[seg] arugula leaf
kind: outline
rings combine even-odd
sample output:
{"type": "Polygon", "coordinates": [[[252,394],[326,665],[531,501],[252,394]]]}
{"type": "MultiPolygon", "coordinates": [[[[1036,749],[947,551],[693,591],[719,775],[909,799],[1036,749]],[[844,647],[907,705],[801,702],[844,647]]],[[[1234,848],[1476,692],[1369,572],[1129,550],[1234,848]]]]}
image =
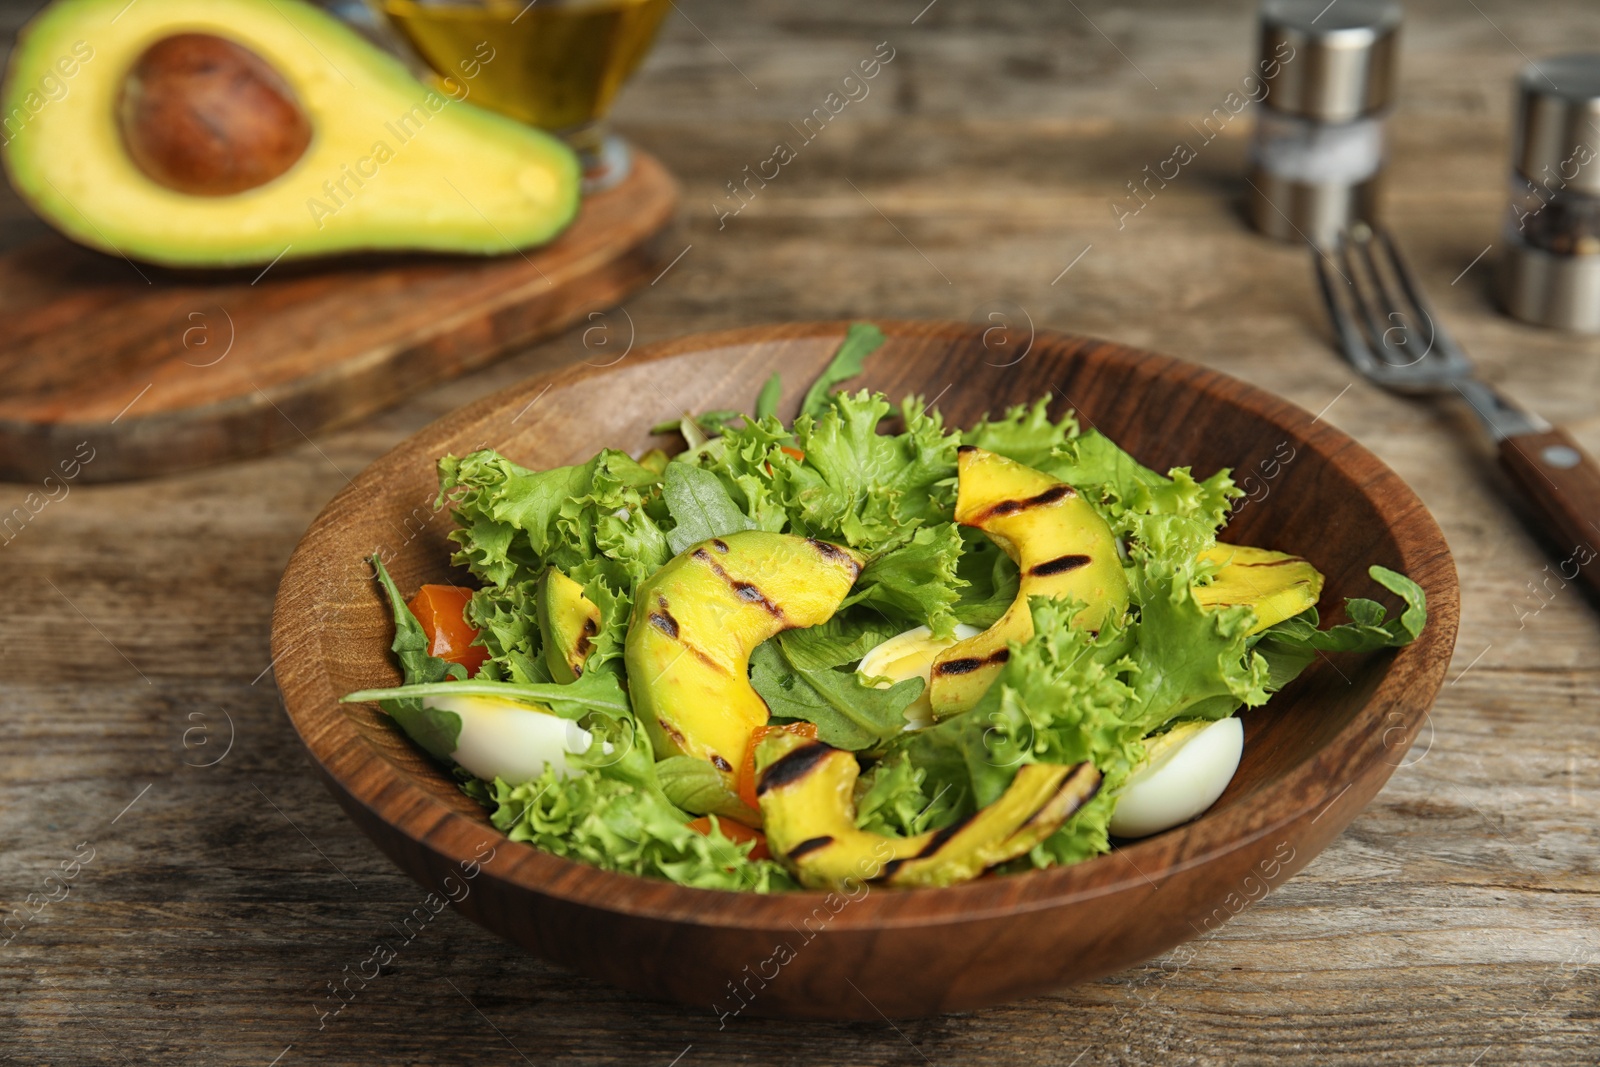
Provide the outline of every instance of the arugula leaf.
{"type": "Polygon", "coordinates": [[[775,372],[764,384],[757,397],[753,413],[756,420],[775,416],[781,399],[782,385],[781,375],[775,372]]]}
{"type": "Polygon", "coordinates": [[[905,727],[904,710],[920,695],[924,684],[920,679],[911,679],[880,690],[863,684],[855,673],[831,669],[807,670],[799,668],[784,651],[783,634],[756,647],[750,658],[750,682],[775,716],[786,719],[798,719],[816,723],[818,739],[834,747],[854,751],[871,748],[900,734],[905,727]]]}
{"type": "Polygon", "coordinates": [[[458,746],[462,723],[460,715],[455,712],[424,706],[419,702],[392,700],[381,703],[389,715],[408,737],[431,756],[440,761],[449,763],[458,746]]]}
{"type": "Polygon", "coordinates": [[[857,375],[862,371],[866,359],[884,343],[886,335],[876,326],[865,321],[850,324],[845,338],[828,364],[806,393],[799,412],[814,419],[822,416],[830,408],[830,391],[835,386],[857,375]]]}
{"type": "Polygon", "coordinates": [[[596,712],[620,718],[632,718],[631,707],[616,675],[608,672],[586,671],[571,683],[527,684],[476,679],[425,683],[361,690],[342,697],[341,703],[447,696],[484,696],[535,704],[562,718],[577,720],[596,712]]]}
{"type": "Polygon", "coordinates": [[[387,570],[379,555],[374,554],[370,559],[375,575],[388,599],[394,621],[395,635],[391,648],[400,664],[406,685],[440,681],[447,677],[464,679],[468,676],[465,667],[430,655],[428,639],[387,570]]]}
{"type": "Polygon", "coordinates": [[[375,574],[389,601],[395,624],[395,636],[391,647],[401,665],[404,683],[390,699],[382,700],[379,705],[411,739],[436,759],[447,762],[457,747],[462,724],[457,713],[426,707],[408,687],[442,684],[445,679],[464,679],[468,676],[465,667],[429,654],[427,637],[377,554],[370,557],[375,574]]]}
{"type": "Polygon", "coordinates": [[[880,612],[841,610],[823,623],[808,628],[785,631],[781,636],[785,657],[799,669],[815,671],[843,666],[854,666],[874,647],[899,633],[901,628],[889,623],[880,612]]]}
{"type": "Polygon", "coordinates": [[[1319,652],[1370,652],[1409,644],[1419,636],[1426,623],[1426,596],[1421,587],[1403,575],[1382,566],[1372,566],[1368,573],[1376,582],[1400,596],[1405,606],[1400,615],[1390,619],[1385,606],[1372,600],[1352,598],[1346,600],[1346,612],[1353,621],[1324,630],[1318,630],[1319,616],[1314,607],[1301,614],[1267,629],[1260,634],[1255,650],[1265,658],[1271,672],[1268,689],[1280,689],[1305,669],[1319,652]]]}
{"type": "Polygon", "coordinates": [[[662,793],[674,806],[695,815],[715,814],[746,821],[753,817],[744,801],[728,788],[720,773],[707,761],[689,756],[675,756],[659,761],[654,768],[662,793]]]}
{"type": "Polygon", "coordinates": [[[752,523],[736,506],[720,480],[714,473],[686,463],[677,462],[668,464],[662,494],[668,509],[676,525],[667,532],[668,544],[674,554],[681,553],[696,543],[752,528],[752,523]]]}

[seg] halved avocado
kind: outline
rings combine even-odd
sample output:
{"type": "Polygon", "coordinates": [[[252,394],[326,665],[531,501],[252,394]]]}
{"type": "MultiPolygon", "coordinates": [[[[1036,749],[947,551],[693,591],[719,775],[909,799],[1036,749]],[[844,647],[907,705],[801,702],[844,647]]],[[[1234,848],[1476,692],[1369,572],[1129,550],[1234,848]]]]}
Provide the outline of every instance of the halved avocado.
{"type": "Polygon", "coordinates": [[[657,757],[688,755],[711,762],[732,790],[754,729],[768,722],[769,709],[748,681],[749,655],[755,647],[783,630],[820,624],[835,612],[861,571],[863,560],[850,550],[818,540],[761,531],[744,531],[698,543],[678,555],[637,588],[624,650],[629,690],[635,711],[650,732],[657,757]]]}
{"type": "Polygon", "coordinates": [[[467,103],[480,62],[514,63],[513,56],[482,57],[436,90],[417,82],[401,64],[319,9],[298,0],[57,0],[23,29],[11,57],[0,102],[4,162],[15,190],[45,219],[75,241],[115,254],[177,266],[227,266],[371,249],[408,249],[487,254],[504,253],[549,240],[569,223],[578,208],[579,167],[571,150],[549,135],[467,103]]]}
{"type": "Polygon", "coordinates": [[[1254,634],[1314,607],[1320,598],[1325,577],[1302,557],[1255,547],[1219,543],[1199,554],[1201,559],[1222,564],[1209,583],[1193,588],[1195,599],[1203,607],[1212,609],[1246,604],[1255,612],[1256,621],[1248,632],[1254,634]]]}
{"type": "Polygon", "coordinates": [[[585,595],[583,586],[554,566],[548,568],[537,590],[536,609],[547,664],[556,682],[572,682],[578,677],[598,635],[602,619],[600,609],[585,595]]]}
{"type": "Polygon", "coordinates": [[[942,886],[967,881],[987,869],[1027,853],[1044,840],[1098,792],[1102,776],[1090,762],[1069,766],[1037,763],[1022,765],[1010,786],[999,798],[970,817],[943,828],[904,839],[880,835],[856,828],[853,793],[860,766],[853,754],[783,732],[769,736],[757,747],[758,795],[769,850],[809,888],[835,888],[850,882],[880,882],[895,886],[942,886]]]}
{"type": "Polygon", "coordinates": [[[945,650],[934,662],[928,696],[936,721],[969,710],[983,695],[1008,659],[1008,642],[1029,639],[1033,631],[1029,597],[1074,598],[1088,605],[1074,618],[1077,624],[1093,630],[1122,615],[1129,603],[1127,582],[1109,526],[1069,484],[997,454],[965,445],[960,449],[956,522],[979,529],[1020,565],[1020,590],[1007,612],[990,628],[945,650]]]}

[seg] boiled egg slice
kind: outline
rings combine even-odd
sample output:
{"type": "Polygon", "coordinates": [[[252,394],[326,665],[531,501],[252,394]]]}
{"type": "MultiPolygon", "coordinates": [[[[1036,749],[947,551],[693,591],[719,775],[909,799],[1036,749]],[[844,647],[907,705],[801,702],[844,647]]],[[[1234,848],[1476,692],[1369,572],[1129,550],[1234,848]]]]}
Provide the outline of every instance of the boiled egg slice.
{"type": "Polygon", "coordinates": [[[1207,809],[1222,795],[1237,769],[1243,748],[1243,731],[1240,719],[1232,717],[1212,722],[1182,722],[1163,735],[1145,740],[1146,757],[1131,771],[1118,798],[1110,824],[1111,834],[1124,838],[1146,837],[1190,820],[1207,809]]]}
{"type": "Polygon", "coordinates": [[[875,682],[875,688],[885,688],[910,678],[922,678],[924,690],[904,711],[908,729],[919,729],[932,725],[932,713],[927,685],[931,679],[931,670],[938,655],[955,644],[981,632],[978,628],[958,623],[952,637],[935,639],[929,626],[920,626],[892,637],[872,648],[861,660],[856,671],[866,679],[887,679],[875,682]]]}
{"type": "Polygon", "coordinates": [[[425,697],[426,706],[458,715],[461,727],[455,751],[449,754],[452,760],[480,779],[491,781],[498,777],[515,786],[538,778],[550,764],[562,778],[583,774],[582,769],[568,764],[567,755],[585,753],[592,743],[592,736],[574,722],[530,705],[494,697],[464,695],[425,697]]]}

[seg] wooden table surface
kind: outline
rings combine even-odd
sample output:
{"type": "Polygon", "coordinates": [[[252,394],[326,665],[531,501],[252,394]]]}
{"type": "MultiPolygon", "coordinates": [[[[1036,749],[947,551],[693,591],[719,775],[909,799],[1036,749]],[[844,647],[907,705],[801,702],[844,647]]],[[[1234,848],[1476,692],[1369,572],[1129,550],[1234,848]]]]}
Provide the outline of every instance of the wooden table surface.
{"type": "MultiPolygon", "coordinates": [[[[1111,206],[1243,80],[1253,61],[1249,2],[1033,4],[984,0],[724,4],[683,0],[617,117],[686,184],[680,259],[624,309],[358,426],[262,459],[148,483],[72,488],[1,544],[0,899],[8,909],[59,891],[50,873],[74,870],[67,892],[0,948],[0,1062],[23,1064],[521,1063],[554,1064],[1595,1064],[1600,1052],[1600,876],[1596,873],[1600,730],[1600,615],[1578,590],[1550,577],[1547,558],[1508,510],[1469,424],[1373,391],[1333,358],[1304,251],[1255,238],[1238,221],[1249,119],[1241,116],[1121,229],[1111,206]],[[1206,938],[1192,953],[1009,1007],[913,1022],[828,1025],[749,1020],[645,1002],[541,964],[446,910],[345,1010],[319,1027],[317,1004],[424,895],[355,831],[313,776],[271,684],[268,619],[279,574],[301,531],[349,476],[432,418],[534,372],[691,331],[785,319],[886,316],[980,318],[992,313],[1149,347],[1227,370],[1320,412],[1389,461],[1433,509],[1457,553],[1465,604],[1457,657],[1426,732],[1376,802],[1304,872],[1206,938]],[[881,41],[892,58],[859,99],[805,144],[794,129],[881,41]],[[736,217],[726,191],[786,139],[797,155],[736,217]]],[[[1600,46],[1600,24],[1579,0],[1425,0],[1408,6],[1387,209],[1444,317],[1493,380],[1600,452],[1600,343],[1516,325],[1494,313],[1485,286],[1500,240],[1511,78],[1525,57],[1600,46]]],[[[1,193],[0,243],[26,240],[41,226],[1,193]]],[[[0,6],[7,40],[36,3],[0,6]]],[[[0,514],[38,487],[1,484],[0,514]]],[[[1272,491],[1295,492],[1292,466],[1272,491]]]]}

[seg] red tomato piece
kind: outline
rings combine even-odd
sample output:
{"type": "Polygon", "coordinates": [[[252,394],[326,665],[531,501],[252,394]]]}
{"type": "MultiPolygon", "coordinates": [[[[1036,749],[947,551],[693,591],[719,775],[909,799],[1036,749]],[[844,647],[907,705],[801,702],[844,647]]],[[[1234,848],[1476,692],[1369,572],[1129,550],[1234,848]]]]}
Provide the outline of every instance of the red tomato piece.
{"type": "Polygon", "coordinates": [[[429,654],[466,667],[470,677],[476,673],[488,657],[488,649],[473,643],[480,632],[466,621],[465,610],[474,590],[444,585],[423,585],[409,605],[429,641],[429,654]]]}

